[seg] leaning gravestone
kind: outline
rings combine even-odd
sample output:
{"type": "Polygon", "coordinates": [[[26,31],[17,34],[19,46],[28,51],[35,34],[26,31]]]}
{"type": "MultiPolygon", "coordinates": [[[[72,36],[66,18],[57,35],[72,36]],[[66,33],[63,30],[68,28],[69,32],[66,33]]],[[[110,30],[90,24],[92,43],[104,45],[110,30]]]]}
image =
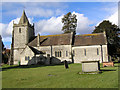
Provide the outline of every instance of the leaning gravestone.
{"type": "Polygon", "coordinates": [[[100,66],[99,61],[82,61],[82,72],[96,72],[100,71],[100,66]]]}
{"type": "Polygon", "coordinates": [[[65,59],[64,64],[66,69],[70,68],[68,67],[68,63],[65,59]]]}

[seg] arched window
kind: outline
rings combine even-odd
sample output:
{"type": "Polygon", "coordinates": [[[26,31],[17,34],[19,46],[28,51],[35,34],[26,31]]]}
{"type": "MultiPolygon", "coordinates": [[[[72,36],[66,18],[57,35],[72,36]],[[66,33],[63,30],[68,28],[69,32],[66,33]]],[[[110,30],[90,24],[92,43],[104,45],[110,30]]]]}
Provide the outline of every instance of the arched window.
{"type": "Polygon", "coordinates": [[[61,56],[61,50],[60,52],[60,58],[61,56]]]}
{"type": "Polygon", "coordinates": [[[27,60],[27,56],[25,56],[25,60],[27,60]]]}
{"type": "Polygon", "coordinates": [[[30,60],[30,57],[28,55],[28,60],[30,60]]]}
{"type": "Polygon", "coordinates": [[[84,54],[86,57],[86,49],[84,49],[84,54]]]}
{"type": "Polygon", "coordinates": [[[57,57],[57,52],[55,50],[55,57],[57,57]]]}
{"type": "Polygon", "coordinates": [[[58,51],[58,56],[59,58],[60,54],[58,51]]]}
{"type": "Polygon", "coordinates": [[[99,49],[97,47],[97,55],[99,55],[99,49]]]}
{"type": "Polygon", "coordinates": [[[19,28],[19,33],[21,33],[21,28],[19,28]]]}
{"type": "Polygon", "coordinates": [[[66,58],[68,55],[68,51],[66,51],[66,58]]]}
{"type": "Polygon", "coordinates": [[[55,51],[55,57],[62,57],[62,52],[60,51],[55,51]]]}

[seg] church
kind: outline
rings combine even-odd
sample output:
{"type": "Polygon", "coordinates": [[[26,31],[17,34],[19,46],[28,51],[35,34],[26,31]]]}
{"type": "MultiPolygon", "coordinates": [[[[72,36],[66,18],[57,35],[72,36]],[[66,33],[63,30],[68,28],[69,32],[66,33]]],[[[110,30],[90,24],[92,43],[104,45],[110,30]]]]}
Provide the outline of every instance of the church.
{"type": "Polygon", "coordinates": [[[104,62],[108,62],[108,52],[107,41],[105,32],[101,33],[87,34],[81,35],[77,35],[74,33],[73,32],[69,33],[53,35],[49,35],[41,36],[39,33],[36,37],[35,35],[34,24],[32,26],[29,22],[27,17],[25,13],[25,11],[23,11],[23,13],[18,24],[13,23],[12,39],[11,50],[10,64],[16,64],[20,63],[22,65],[42,64],[48,65],[51,64],[59,64],[65,61],[65,60],[69,62],[70,63],[80,63],[83,61],[100,61],[100,63],[104,62]]]}

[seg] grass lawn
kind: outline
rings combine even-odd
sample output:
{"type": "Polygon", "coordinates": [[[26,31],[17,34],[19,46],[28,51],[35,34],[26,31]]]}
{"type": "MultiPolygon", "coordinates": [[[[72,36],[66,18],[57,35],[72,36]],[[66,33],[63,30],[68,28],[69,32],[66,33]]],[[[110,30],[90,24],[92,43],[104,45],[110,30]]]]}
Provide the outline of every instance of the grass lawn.
{"type": "Polygon", "coordinates": [[[118,63],[114,65],[116,66],[114,67],[107,67],[101,68],[102,72],[101,74],[87,75],[89,74],[80,75],[77,73],[82,71],[81,68],[81,64],[69,64],[69,69],[65,69],[64,66],[65,65],[47,66],[29,66],[23,67],[11,66],[5,65],[1,68],[3,68],[2,75],[2,88],[118,88],[118,63]]]}

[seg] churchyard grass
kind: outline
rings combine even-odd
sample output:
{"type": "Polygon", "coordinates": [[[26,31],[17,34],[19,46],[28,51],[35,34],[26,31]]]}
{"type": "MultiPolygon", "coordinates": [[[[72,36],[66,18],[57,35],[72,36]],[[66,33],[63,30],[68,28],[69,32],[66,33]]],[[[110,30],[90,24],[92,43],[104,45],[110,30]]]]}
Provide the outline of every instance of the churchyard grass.
{"type": "Polygon", "coordinates": [[[117,64],[116,62],[115,67],[105,67],[103,69],[101,64],[101,68],[102,72],[101,74],[85,74],[81,75],[77,73],[80,72],[82,72],[82,65],[80,64],[69,64],[69,69],[65,69],[64,66],[65,65],[46,66],[37,66],[39,65],[33,66],[22,66],[20,67],[15,65],[11,67],[12,66],[7,65],[3,65],[2,68],[3,68],[2,75],[2,88],[118,88],[118,62],[117,64]]]}

